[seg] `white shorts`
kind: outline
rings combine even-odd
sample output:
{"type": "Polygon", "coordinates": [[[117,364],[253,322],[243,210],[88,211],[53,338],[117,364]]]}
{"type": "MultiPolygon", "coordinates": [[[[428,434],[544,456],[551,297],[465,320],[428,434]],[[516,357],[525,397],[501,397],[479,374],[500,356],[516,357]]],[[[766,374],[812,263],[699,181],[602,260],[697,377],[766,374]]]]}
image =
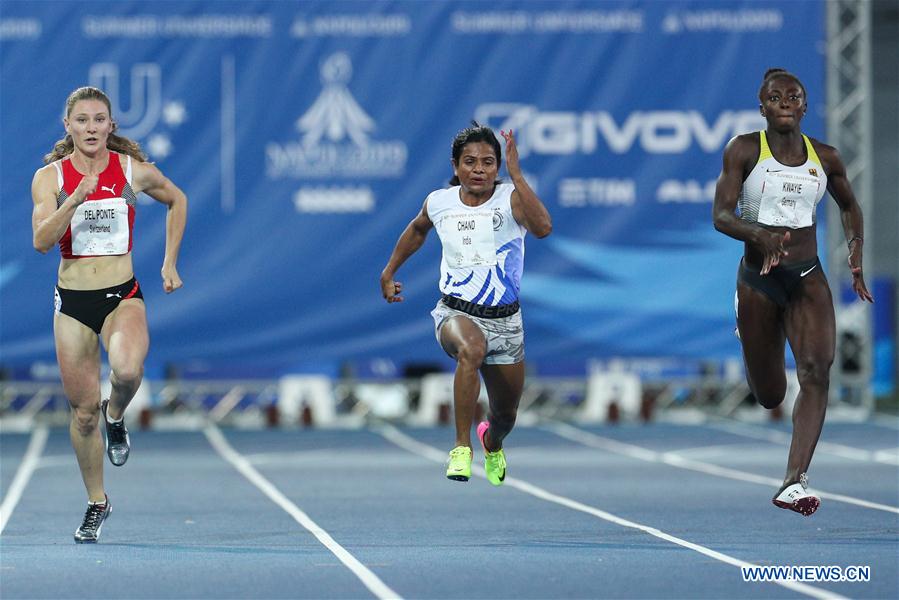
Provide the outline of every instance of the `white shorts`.
{"type": "Polygon", "coordinates": [[[520,310],[514,314],[506,317],[492,319],[477,317],[449,307],[441,299],[430,313],[435,323],[435,336],[440,344],[440,329],[449,317],[462,316],[472,321],[483,333],[487,341],[487,353],[484,360],[484,364],[515,364],[524,360],[524,337],[522,316],[520,310]]]}

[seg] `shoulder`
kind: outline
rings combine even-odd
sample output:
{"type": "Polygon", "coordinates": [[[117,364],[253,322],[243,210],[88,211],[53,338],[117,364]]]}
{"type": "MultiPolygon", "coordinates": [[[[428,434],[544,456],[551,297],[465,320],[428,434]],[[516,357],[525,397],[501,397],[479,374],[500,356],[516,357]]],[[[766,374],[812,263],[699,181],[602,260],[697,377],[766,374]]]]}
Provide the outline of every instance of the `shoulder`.
{"type": "Polygon", "coordinates": [[[738,135],[730,139],[725,148],[723,154],[723,161],[725,170],[740,168],[747,172],[751,170],[751,166],[758,161],[761,153],[761,136],[759,131],[738,135]]]}
{"type": "Polygon", "coordinates": [[[498,185],[494,196],[495,200],[501,203],[504,208],[512,209],[518,203],[520,199],[514,185],[510,183],[503,183],[498,185]]]}
{"type": "Polygon", "coordinates": [[[822,165],[828,172],[833,170],[837,166],[842,165],[842,160],[839,151],[833,146],[829,145],[809,136],[806,136],[823,164],[822,165]]]}
{"type": "Polygon", "coordinates": [[[454,192],[458,193],[460,186],[452,186],[443,188],[439,188],[432,191],[427,197],[435,197],[450,194],[454,192]]]}
{"type": "Polygon", "coordinates": [[[49,194],[55,195],[59,193],[58,184],[58,175],[54,163],[50,163],[40,168],[35,171],[32,182],[32,194],[35,200],[43,199],[49,194]]]}
{"type": "Polygon", "coordinates": [[[55,185],[57,178],[58,171],[57,170],[59,161],[55,161],[38,168],[35,172],[33,178],[33,183],[35,184],[47,182],[51,182],[55,185]]]}
{"type": "Polygon", "coordinates": [[[759,152],[761,147],[761,132],[757,131],[735,136],[729,140],[725,147],[725,154],[731,153],[734,154],[750,154],[759,152]]]}
{"type": "Polygon", "coordinates": [[[153,163],[140,161],[132,158],[132,178],[137,187],[141,190],[157,187],[165,182],[166,179],[162,172],[153,163]]]}
{"type": "Polygon", "coordinates": [[[42,177],[47,177],[51,175],[55,177],[57,172],[57,168],[60,161],[57,160],[42,166],[36,170],[34,176],[35,178],[42,177]]]}
{"type": "Polygon", "coordinates": [[[425,201],[429,206],[438,204],[444,202],[448,199],[452,198],[455,192],[457,198],[458,196],[458,186],[454,186],[449,188],[441,188],[433,191],[427,196],[425,201]]]}

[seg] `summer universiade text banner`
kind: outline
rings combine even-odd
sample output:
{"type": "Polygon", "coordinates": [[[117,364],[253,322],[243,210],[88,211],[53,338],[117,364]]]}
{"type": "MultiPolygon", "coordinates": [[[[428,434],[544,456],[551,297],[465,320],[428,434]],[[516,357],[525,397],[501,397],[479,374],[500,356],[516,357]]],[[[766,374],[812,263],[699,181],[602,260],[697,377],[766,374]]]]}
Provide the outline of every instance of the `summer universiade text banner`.
{"type": "Polygon", "coordinates": [[[733,331],[733,289],[742,244],[713,231],[710,205],[724,145],[733,135],[760,128],[757,92],[765,68],[782,65],[802,77],[811,98],[804,131],[824,140],[824,10],[821,2],[228,2],[4,2],[0,13],[2,210],[0,246],[0,363],[13,366],[54,358],[52,335],[53,287],[59,253],[43,256],[31,249],[29,182],[42,157],[62,134],[60,118],[66,95],[77,86],[95,84],[110,93],[121,132],[141,142],[151,159],[190,196],[190,219],[178,266],[186,287],[169,297],[162,293],[159,272],[163,255],[165,209],[144,196],[138,209],[134,258],[148,306],[151,335],[150,365],[201,363],[265,374],[335,364],[347,359],[391,358],[398,362],[443,360],[428,313],[436,301],[440,246],[435,233],[399,272],[407,302],[388,306],[380,296],[378,276],[398,236],[429,194],[450,178],[450,141],[472,119],[517,132],[523,170],[554,216],[554,233],[543,241],[528,236],[522,294],[529,358],[539,367],[582,364],[592,357],[739,358],[733,331]]]}

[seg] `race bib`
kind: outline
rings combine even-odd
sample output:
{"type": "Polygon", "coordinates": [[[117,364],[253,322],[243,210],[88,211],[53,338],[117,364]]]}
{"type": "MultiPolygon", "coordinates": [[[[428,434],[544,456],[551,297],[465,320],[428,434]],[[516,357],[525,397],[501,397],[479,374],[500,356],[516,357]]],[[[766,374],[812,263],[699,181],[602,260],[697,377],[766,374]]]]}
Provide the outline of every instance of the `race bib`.
{"type": "Polygon", "coordinates": [[[766,171],[758,218],[759,222],[768,225],[796,228],[808,227],[814,224],[814,216],[818,191],[820,183],[817,177],[794,172],[772,171],[766,171]]]}
{"type": "Polygon", "coordinates": [[[446,216],[441,220],[440,229],[444,257],[449,267],[460,268],[478,266],[492,266],[497,263],[493,224],[493,211],[479,211],[477,212],[454,213],[446,216]]]}
{"type": "Polygon", "coordinates": [[[72,241],[72,255],[79,256],[120,255],[128,253],[129,238],[128,205],[122,197],[84,202],[77,207],[71,221],[72,241]]]}

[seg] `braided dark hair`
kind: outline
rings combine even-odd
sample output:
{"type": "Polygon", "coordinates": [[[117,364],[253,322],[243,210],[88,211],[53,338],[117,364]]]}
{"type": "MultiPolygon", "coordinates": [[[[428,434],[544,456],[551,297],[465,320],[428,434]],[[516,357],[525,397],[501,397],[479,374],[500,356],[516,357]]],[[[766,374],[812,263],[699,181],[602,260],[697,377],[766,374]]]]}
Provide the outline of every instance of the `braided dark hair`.
{"type": "MultiPolygon", "coordinates": [[[[471,127],[466,128],[458,132],[452,143],[452,160],[454,164],[458,164],[463,149],[466,144],[483,142],[489,144],[493,148],[497,163],[497,170],[502,165],[502,153],[500,144],[495,134],[491,128],[480,124],[476,120],[471,120],[471,127]]],[[[448,184],[455,186],[460,184],[458,177],[454,175],[448,184]]]]}

